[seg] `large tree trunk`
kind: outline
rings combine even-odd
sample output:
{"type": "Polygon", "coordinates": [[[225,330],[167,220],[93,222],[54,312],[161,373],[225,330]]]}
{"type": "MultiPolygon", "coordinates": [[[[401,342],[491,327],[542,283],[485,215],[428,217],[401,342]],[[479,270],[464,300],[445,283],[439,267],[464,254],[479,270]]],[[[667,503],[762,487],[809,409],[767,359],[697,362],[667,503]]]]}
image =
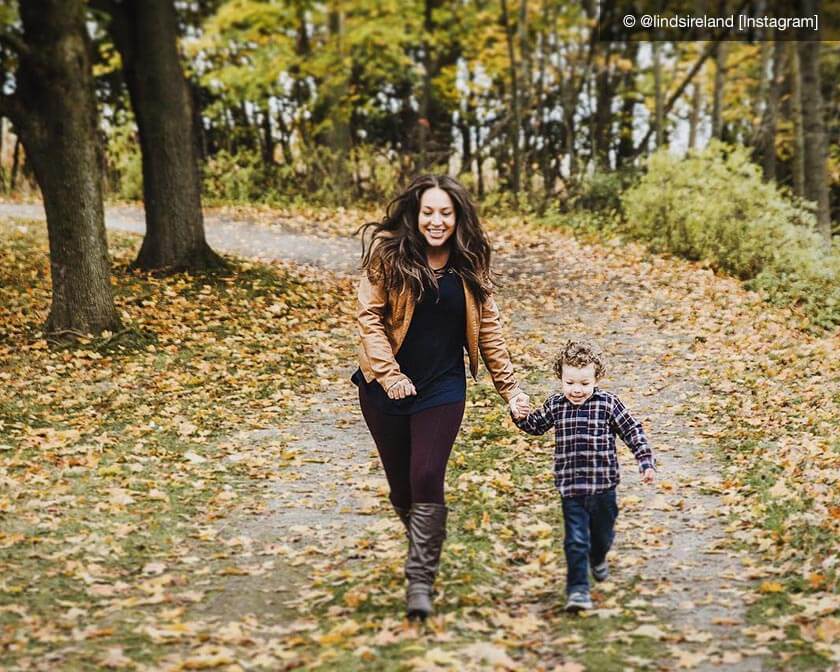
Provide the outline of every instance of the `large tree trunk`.
{"type": "Polygon", "coordinates": [[[95,6],[104,6],[111,14],[112,36],[123,60],[123,70],[138,126],[142,155],[144,201],[146,216],[146,234],[134,266],[146,270],[182,271],[224,267],[224,262],[206,243],[201,205],[201,185],[193,120],[193,103],[181,66],[177,49],[176,18],[172,0],[131,0],[118,4],[104,1],[95,6]]]}
{"type": "Polygon", "coordinates": [[[96,105],[84,12],[83,0],[21,0],[20,9],[25,47],[20,55],[13,118],[42,192],[47,221],[52,285],[52,304],[45,326],[47,333],[99,333],[120,328],[120,320],[113,301],[104,217],[101,168],[96,105]]]}
{"type": "Polygon", "coordinates": [[[804,184],[805,198],[817,203],[817,228],[829,245],[831,241],[831,226],[829,206],[828,179],[826,161],[826,136],[822,108],[822,98],[820,90],[819,60],[820,42],[813,39],[799,43],[802,102],[802,111],[804,138],[804,184]]]}

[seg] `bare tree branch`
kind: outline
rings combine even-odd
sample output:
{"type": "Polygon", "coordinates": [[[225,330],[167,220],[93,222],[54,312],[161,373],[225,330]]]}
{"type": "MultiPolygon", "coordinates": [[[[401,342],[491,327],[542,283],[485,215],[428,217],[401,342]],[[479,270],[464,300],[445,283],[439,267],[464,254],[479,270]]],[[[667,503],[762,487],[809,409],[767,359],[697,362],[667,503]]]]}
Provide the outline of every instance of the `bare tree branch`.
{"type": "MultiPolygon", "coordinates": [[[[724,34],[722,32],[717,39],[708,43],[705,49],[681,83],[669,98],[663,107],[662,114],[663,118],[669,114],[672,108],[683,92],[705,62],[714,52],[715,47],[723,38],[724,34]]],[[[646,146],[650,138],[656,130],[655,126],[651,126],[643,138],[633,151],[632,155],[637,156],[646,146]]]]}
{"type": "MultiPolygon", "coordinates": [[[[705,62],[715,51],[718,44],[723,41],[728,34],[727,30],[723,29],[718,32],[708,44],[694,65],[677,88],[668,99],[663,108],[662,114],[663,118],[669,114],[674,105],[705,62]]],[[[633,151],[632,156],[637,156],[643,151],[652,135],[655,131],[655,126],[651,126],[642,140],[633,151]]],[[[736,11],[736,13],[743,11],[749,2],[743,1],[736,11]]]]}

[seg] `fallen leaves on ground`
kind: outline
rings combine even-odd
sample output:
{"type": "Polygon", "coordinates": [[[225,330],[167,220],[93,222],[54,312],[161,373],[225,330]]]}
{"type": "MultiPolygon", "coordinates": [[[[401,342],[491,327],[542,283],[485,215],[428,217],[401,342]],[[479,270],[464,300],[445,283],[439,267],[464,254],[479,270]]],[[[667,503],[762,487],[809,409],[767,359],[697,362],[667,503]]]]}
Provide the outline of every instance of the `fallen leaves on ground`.
{"type": "MultiPolygon", "coordinates": [[[[354,358],[353,279],[240,261],[232,278],[155,278],[117,273],[117,303],[133,331],[65,350],[37,337],[49,301],[44,241],[25,226],[5,224],[0,241],[0,437],[0,561],[0,642],[18,669],[48,669],[57,660],[114,669],[293,669],[512,669],[554,670],[675,669],[738,664],[749,656],[799,658],[818,669],[839,658],[837,585],[840,451],[833,436],[839,417],[837,334],[813,335],[795,312],[778,310],[697,264],[651,255],[638,246],[580,241],[561,232],[496,221],[490,227],[505,283],[499,294],[510,350],[535,404],[551,389],[550,360],[567,337],[582,336],[605,347],[612,372],[607,382],[644,421],[661,462],[656,490],[641,489],[629,453],[622,448],[622,507],[610,581],[593,587],[597,610],[580,618],[563,613],[562,519],[550,472],[550,438],[530,439],[516,432],[486,381],[470,387],[467,416],[450,464],[448,495],[452,510],[436,604],[440,613],[424,627],[409,627],[402,618],[404,534],[385,506],[386,489],[374,453],[357,456],[343,483],[324,483],[323,474],[341,470],[346,454],[314,451],[304,423],[298,436],[283,431],[291,419],[335,414],[333,448],[360,422],[346,377],[354,358]],[[262,515],[303,510],[328,512],[315,522],[287,524],[272,538],[256,538],[262,515]],[[368,524],[349,534],[327,524],[329,510],[365,513],[368,524]]],[[[290,211],[281,225],[325,236],[354,229],[367,215],[347,210],[333,217],[290,211]]],[[[137,240],[116,236],[115,259],[123,269],[137,240]]],[[[275,212],[254,213],[270,226],[275,212]]]]}

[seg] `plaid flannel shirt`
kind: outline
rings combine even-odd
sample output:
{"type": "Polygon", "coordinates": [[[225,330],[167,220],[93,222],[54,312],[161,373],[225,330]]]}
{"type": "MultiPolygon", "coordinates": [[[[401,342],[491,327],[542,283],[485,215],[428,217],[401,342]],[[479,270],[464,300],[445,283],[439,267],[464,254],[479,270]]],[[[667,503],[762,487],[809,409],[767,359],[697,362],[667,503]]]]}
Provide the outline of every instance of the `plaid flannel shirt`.
{"type": "Polygon", "coordinates": [[[639,464],[641,473],[648,468],[655,468],[653,455],[641,425],[629,412],[617,396],[596,387],[592,396],[579,406],[575,406],[561,394],[551,394],[541,408],[531,413],[525,419],[513,421],[519,428],[532,435],[542,435],[551,427],[555,427],[554,481],[562,497],[590,495],[613,488],[619,483],[619,471],[615,440],[616,434],[629,446],[639,464]]]}

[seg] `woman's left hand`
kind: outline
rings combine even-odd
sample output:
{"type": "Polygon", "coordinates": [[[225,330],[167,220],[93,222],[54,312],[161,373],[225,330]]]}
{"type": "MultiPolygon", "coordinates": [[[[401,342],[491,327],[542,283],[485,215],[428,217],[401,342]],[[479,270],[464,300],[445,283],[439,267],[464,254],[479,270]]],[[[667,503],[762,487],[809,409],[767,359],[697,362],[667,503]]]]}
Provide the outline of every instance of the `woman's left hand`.
{"type": "Polygon", "coordinates": [[[393,400],[400,400],[409,396],[413,396],[417,394],[416,389],[412,382],[409,378],[405,377],[390,387],[386,392],[388,397],[393,400]]]}
{"type": "Polygon", "coordinates": [[[520,420],[526,418],[530,411],[529,397],[525,392],[521,392],[509,400],[509,408],[515,420],[520,420]]]}

